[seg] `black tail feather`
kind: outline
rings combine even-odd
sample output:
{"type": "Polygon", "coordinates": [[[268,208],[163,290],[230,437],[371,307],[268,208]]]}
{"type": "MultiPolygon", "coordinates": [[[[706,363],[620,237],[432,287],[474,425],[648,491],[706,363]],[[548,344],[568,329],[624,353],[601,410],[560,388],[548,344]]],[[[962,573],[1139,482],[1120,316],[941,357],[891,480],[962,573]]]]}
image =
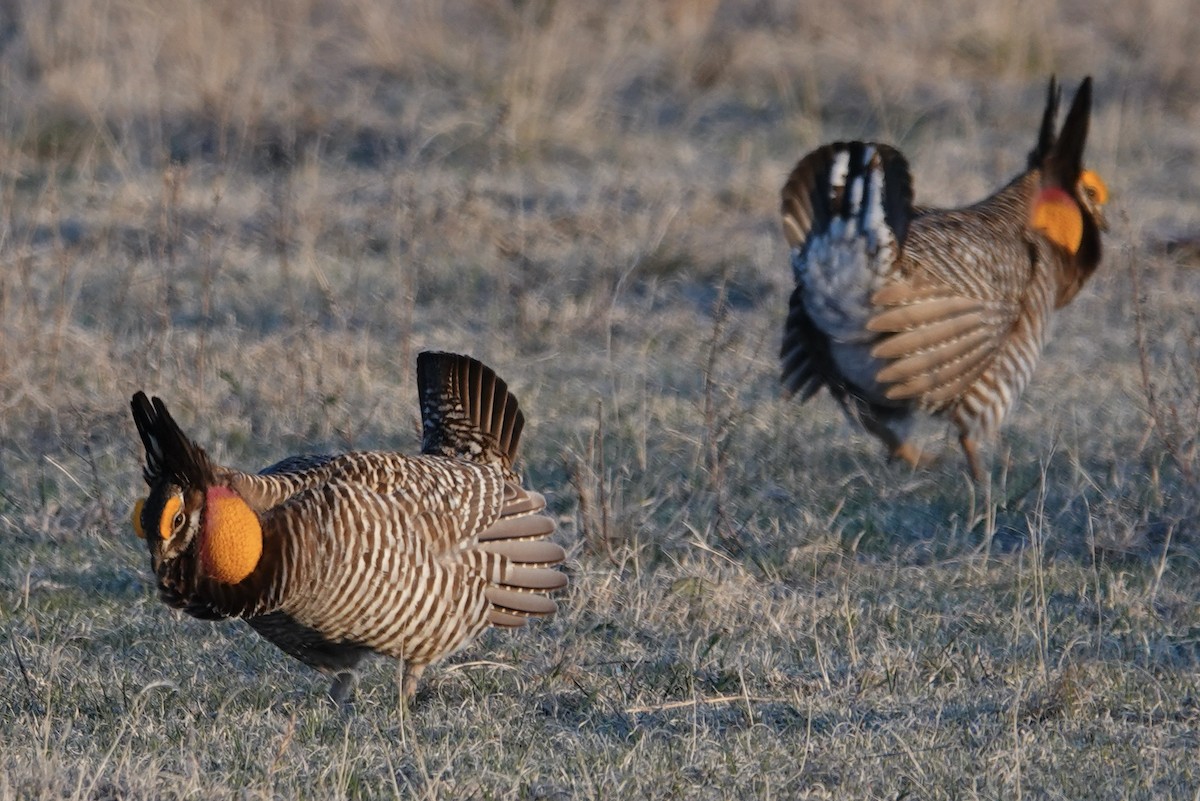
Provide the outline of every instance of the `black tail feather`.
{"type": "Polygon", "coordinates": [[[422,352],[418,357],[418,387],[423,426],[423,453],[432,453],[477,461],[499,460],[506,468],[512,469],[525,419],[516,399],[493,370],[471,357],[441,352],[422,352]]]}

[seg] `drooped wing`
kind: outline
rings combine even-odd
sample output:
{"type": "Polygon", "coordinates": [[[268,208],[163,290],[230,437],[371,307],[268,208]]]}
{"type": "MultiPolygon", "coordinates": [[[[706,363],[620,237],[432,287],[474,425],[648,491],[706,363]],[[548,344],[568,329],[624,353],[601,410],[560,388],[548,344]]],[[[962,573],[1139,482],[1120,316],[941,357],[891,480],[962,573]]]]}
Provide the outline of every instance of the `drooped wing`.
{"type": "Polygon", "coordinates": [[[441,456],[407,456],[395,453],[360,452],[339,456],[330,466],[331,474],[329,482],[353,487],[355,491],[384,496],[395,501],[407,519],[415,522],[426,534],[429,547],[435,552],[453,551],[462,547],[499,518],[504,503],[506,479],[501,466],[474,463],[441,456]]]}
{"type": "Polygon", "coordinates": [[[888,363],[876,375],[879,382],[887,385],[886,396],[892,400],[913,399],[929,410],[943,409],[958,399],[985,373],[1004,346],[1020,315],[1020,305],[1002,297],[976,298],[956,293],[952,287],[942,286],[915,287],[898,281],[874,293],[873,302],[879,310],[868,322],[867,329],[886,336],[871,351],[872,355],[888,363]]]}
{"type": "MultiPolygon", "coordinates": [[[[467,615],[473,593],[485,594],[490,606],[488,621],[501,626],[519,626],[526,617],[552,614],[556,605],[544,595],[567,584],[565,576],[552,568],[566,556],[561,547],[545,540],[555,529],[554,520],[542,514],[546,501],[541,495],[511,487],[485,526],[479,527],[482,516],[464,518],[458,506],[437,495],[382,494],[358,484],[335,479],[322,487],[307,491],[268,516],[267,525],[274,533],[286,530],[293,547],[306,549],[309,566],[302,569],[321,590],[323,600],[306,605],[309,622],[328,621],[321,626],[326,635],[356,639],[360,627],[371,628],[371,616],[386,616],[403,609],[405,614],[426,614],[439,607],[448,615],[452,607],[467,615]],[[334,622],[348,629],[331,631],[334,622]]],[[[301,564],[301,558],[293,555],[292,564],[301,564]]]]}

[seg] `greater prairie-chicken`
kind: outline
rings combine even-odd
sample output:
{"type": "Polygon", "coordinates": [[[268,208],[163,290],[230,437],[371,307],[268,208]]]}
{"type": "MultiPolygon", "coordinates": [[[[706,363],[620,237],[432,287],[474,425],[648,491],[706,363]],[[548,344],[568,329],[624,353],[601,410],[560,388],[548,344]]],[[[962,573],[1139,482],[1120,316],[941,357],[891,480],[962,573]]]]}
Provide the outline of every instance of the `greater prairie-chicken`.
{"type": "Polygon", "coordinates": [[[464,646],[488,626],[519,628],[530,618],[551,615],[557,606],[545,593],[566,586],[567,576],[552,567],[564,560],[563,548],[546,540],[555,528],[542,495],[522,488],[512,466],[525,420],[515,398],[491,369],[465,356],[426,352],[418,356],[418,389],[424,436],[420,456],[375,452],[290,457],[254,475],[217,465],[179,429],[162,400],[137,392],[131,408],[146,454],[144,477],[151,490],[135,511],[135,527],[147,541],[161,600],[200,619],[240,618],[286,653],[335,678],[329,694],[340,702],[352,692],[356,664],[371,651],[404,660],[403,695],[410,699],[426,666],[464,646]]]}
{"type": "Polygon", "coordinates": [[[906,158],[890,146],[869,142],[839,142],[818,148],[798,162],[782,190],[782,218],[796,282],[780,348],[784,390],[806,400],[825,386],[853,420],[881,439],[890,454],[917,466],[925,459],[909,439],[916,411],[944,416],[954,423],[974,478],[983,476],[977,443],[991,437],[1028,382],[1044,344],[1051,312],[1067,304],[1099,265],[1107,188],[1099,176],[1082,165],[1091,107],[1091,78],[1082,81],[1058,137],[1055,130],[1060,91],[1052,77],[1040,131],[1026,170],[988,198],[965,208],[946,210],[916,207],[906,158]]]}

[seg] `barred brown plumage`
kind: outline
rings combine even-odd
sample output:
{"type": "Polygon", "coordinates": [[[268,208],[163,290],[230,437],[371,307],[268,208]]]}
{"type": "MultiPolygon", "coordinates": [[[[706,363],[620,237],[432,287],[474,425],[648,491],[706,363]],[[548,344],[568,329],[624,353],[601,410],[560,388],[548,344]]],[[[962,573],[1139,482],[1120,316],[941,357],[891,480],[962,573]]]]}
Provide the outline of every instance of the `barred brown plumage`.
{"type": "Polygon", "coordinates": [[[796,283],[790,302],[780,354],[785,391],[806,400],[825,386],[850,417],[881,439],[892,455],[916,465],[926,460],[909,439],[916,410],[947,417],[955,424],[974,479],[983,476],[976,442],[992,436],[1027,384],[1041,354],[1051,312],[1069,302],[1099,265],[1107,188],[1097,174],[1081,166],[1091,107],[1091,77],[1082,82],[1057,138],[1055,128],[1060,92],[1052,77],[1037,143],[1025,171],[991,196],[967,208],[944,210],[915,207],[907,160],[891,146],[868,142],[840,142],[818,148],[798,162],[782,190],[782,217],[796,283]]]}
{"type": "Polygon", "coordinates": [[[525,419],[514,397],[491,369],[463,355],[427,352],[418,356],[418,383],[424,443],[419,456],[380,452],[290,457],[254,475],[217,465],[181,431],[160,399],[136,393],[131,408],[146,454],[144,476],[150,490],[134,522],[147,540],[161,599],[201,619],[240,618],[288,654],[335,678],[330,693],[339,702],[351,694],[356,664],[370,651],[404,660],[403,696],[411,697],[426,666],[464,646],[489,625],[512,628],[556,611],[546,593],[566,586],[567,576],[554,568],[566,555],[561,547],[546,540],[556,529],[542,495],[523,488],[513,466],[525,419]]]}

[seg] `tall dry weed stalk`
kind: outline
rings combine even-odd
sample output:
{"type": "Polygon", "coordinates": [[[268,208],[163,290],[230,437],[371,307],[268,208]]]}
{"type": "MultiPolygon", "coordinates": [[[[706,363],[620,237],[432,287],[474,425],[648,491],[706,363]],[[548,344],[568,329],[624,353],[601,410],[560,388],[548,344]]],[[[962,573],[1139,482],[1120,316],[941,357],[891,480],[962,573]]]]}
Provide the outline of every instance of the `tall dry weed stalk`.
{"type": "Polygon", "coordinates": [[[713,321],[704,372],[703,410],[704,438],[704,458],[707,479],[714,503],[714,522],[717,539],[725,547],[735,553],[739,551],[737,529],[730,514],[727,499],[728,491],[725,467],[725,443],[729,434],[732,414],[718,397],[717,374],[719,356],[729,345],[726,329],[729,314],[726,282],[722,281],[713,308],[713,321]]]}
{"type": "Polygon", "coordinates": [[[1159,443],[1168,455],[1194,497],[1200,489],[1200,373],[1200,318],[1193,317],[1190,330],[1186,332],[1182,353],[1176,351],[1165,355],[1166,365],[1157,365],[1151,352],[1150,339],[1156,336],[1143,283],[1143,271],[1138,256],[1127,250],[1126,257],[1134,295],[1134,328],[1138,357],[1140,384],[1145,398],[1148,423],[1159,443]]]}
{"type": "Polygon", "coordinates": [[[619,546],[611,521],[611,503],[605,456],[605,435],[603,401],[596,401],[596,425],[588,442],[586,454],[582,457],[572,454],[565,455],[564,459],[572,487],[576,492],[580,522],[579,528],[590,553],[605,555],[611,564],[619,568],[623,562],[618,553],[619,546]]]}
{"type": "Polygon", "coordinates": [[[1200,318],[1192,317],[1181,347],[1158,357],[1150,342],[1158,333],[1149,310],[1149,303],[1143,282],[1143,270],[1138,256],[1127,249],[1125,253],[1133,290],[1134,330],[1137,350],[1140,384],[1145,400],[1147,431],[1143,441],[1153,436],[1179,473],[1181,487],[1164,487],[1164,478],[1154,468],[1151,478],[1155,494],[1162,498],[1165,508],[1162,543],[1156,566],[1151,595],[1157,597],[1173,542],[1180,531],[1200,531],[1200,424],[1200,318]],[[1158,364],[1157,359],[1165,359],[1166,365],[1158,364]]]}

